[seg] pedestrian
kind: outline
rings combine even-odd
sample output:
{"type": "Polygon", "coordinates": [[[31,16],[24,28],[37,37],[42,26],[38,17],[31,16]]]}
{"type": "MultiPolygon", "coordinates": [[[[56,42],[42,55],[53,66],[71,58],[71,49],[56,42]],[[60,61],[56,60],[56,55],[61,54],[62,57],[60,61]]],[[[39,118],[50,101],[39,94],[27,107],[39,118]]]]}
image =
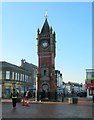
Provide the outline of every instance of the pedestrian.
{"type": "Polygon", "coordinates": [[[30,92],[29,89],[26,93],[25,97],[28,101],[28,99],[30,96],[30,92]]]}
{"type": "Polygon", "coordinates": [[[62,102],[64,102],[64,95],[62,93],[62,102]]]}
{"type": "Polygon", "coordinates": [[[24,95],[25,97],[21,100],[23,101],[21,101],[23,106],[28,106],[29,107],[28,99],[30,95],[28,94],[30,94],[30,90],[26,91],[25,90],[24,95]]]}
{"type": "Polygon", "coordinates": [[[26,90],[24,93],[24,99],[26,96],[26,90]]]}
{"type": "Polygon", "coordinates": [[[13,92],[11,94],[12,102],[13,108],[16,108],[16,102],[18,97],[18,93],[13,87],[13,92]]]}

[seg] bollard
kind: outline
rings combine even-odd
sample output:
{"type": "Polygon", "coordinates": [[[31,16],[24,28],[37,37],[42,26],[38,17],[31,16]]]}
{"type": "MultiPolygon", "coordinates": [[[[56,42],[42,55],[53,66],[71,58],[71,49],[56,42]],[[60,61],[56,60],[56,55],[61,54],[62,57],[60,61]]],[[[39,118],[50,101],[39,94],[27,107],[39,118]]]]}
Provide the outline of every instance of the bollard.
{"type": "Polygon", "coordinates": [[[78,98],[74,97],[72,98],[73,100],[73,104],[77,104],[78,102],[78,98]]]}
{"type": "Polygon", "coordinates": [[[74,97],[70,98],[69,99],[69,103],[72,104],[77,104],[78,102],[78,98],[74,97]]]}

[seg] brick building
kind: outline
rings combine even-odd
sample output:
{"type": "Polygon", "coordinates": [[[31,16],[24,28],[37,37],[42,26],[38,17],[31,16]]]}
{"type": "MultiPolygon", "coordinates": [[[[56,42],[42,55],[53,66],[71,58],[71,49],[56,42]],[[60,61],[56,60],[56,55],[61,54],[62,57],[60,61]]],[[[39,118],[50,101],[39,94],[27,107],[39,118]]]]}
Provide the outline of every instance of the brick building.
{"type": "Polygon", "coordinates": [[[2,86],[1,90],[2,88],[1,92],[2,90],[2,97],[5,98],[9,98],[10,96],[11,91],[13,88],[17,88],[16,89],[21,97],[24,93],[24,91],[29,90],[27,89],[32,89],[34,85],[36,82],[35,83],[36,78],[37,66],[34,65],[26,62],[27,61],[23,60],[21,62],[21,66],[19,66],[3,61],[4,62],[0,62],[0,85],[2,86]]]}
{"type": "Polygon", "coordinates": [[[56,90],[57,88],[55,76],[55,61],[56,51],[55,53],[56,49],[56,42],[55,31],[54,33],[52,27],[49,26],[47,18],[46,18],[42,28],[40,31],[38,28],[37,35],[38,53],[38,90],[39,94],[42,94],[40,95],[44,97],[42,98],[55,99],[55,94],[57,90],[56,90]],[[50,94],[50,95],[48,94],[49,92],[50,94]]]}

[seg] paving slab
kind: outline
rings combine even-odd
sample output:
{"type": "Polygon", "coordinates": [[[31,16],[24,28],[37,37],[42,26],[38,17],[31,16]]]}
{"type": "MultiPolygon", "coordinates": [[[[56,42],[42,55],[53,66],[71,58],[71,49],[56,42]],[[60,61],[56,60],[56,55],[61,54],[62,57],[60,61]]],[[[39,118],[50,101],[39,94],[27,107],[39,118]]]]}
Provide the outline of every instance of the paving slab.
{"type": "Polygon", "coordinates": [[[21,103],[17,103],[17,105],[16,109],[13,109],[12,107],[12,103],[10,102],[3,102],[2,105],[2,117],[5,118],[92,118],[92,112],[93,114],[92,110],[94,105],[91,101],[82,101],[78,102],[78,104],[70,104],[67,102],[40,102],[39,104],[35,103],[32,104],[32,102],[28,104],[31,106],[27,107],[28,106],[22,106],[22,104],[21,103]]]}

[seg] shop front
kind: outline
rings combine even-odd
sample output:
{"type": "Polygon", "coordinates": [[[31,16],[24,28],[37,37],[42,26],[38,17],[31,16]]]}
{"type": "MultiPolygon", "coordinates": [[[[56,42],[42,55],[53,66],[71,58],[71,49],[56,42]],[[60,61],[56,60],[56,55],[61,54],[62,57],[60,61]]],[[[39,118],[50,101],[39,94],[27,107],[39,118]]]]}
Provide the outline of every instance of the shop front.
{"type": "Polygon", "coordinates": [[[86,69],[86,84],[87,92],[87,96],[88,98],[92,98],[92,97],[94,94],[94,69],[86,69]]]}
{"type": "Polygon", "coordinates": [[[88,98],[92,98],[93,95],[94,97],[94,84],[87,84],[87,96],[88,98]]]}
{"type": "Polygon", "coordinates": [[[11,83],[5,83],[2,85],[2,89],[3,93],[2,91],[2,97],[5,98],[10,98],[11,95],[12,85],[11,83]]]}

